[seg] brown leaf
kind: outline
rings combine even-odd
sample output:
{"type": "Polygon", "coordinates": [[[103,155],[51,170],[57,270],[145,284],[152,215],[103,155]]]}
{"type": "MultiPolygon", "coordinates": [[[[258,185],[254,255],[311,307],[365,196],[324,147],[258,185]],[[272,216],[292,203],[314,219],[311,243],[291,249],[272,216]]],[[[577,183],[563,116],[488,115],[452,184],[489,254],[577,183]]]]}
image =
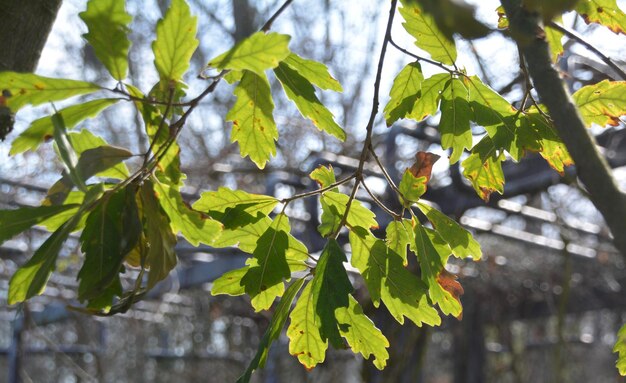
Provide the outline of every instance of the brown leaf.
{"type": "Polygon", "coordinates": [[[414,164],[410,167],[409,171],[417,178],[422,177],[426,177],[426,183],[430,180],[433,164],[441,157],[439,155],[429,152],[419,151],[416,155],[416,160],[414,164]]]}
{"type": "MultiPolygon", "coordinates": [[[[444,268],[437,277],[437,283],[439,283],[443,289],[450,293],[454,299],[461,303],[460,296],[464,294],[464,290],[462,286],[458,281],[457,276],[449,272],[444,268]]],[[[461,320],[463,315],[462,311],[457,317],[458,320],[461,320]]]]}

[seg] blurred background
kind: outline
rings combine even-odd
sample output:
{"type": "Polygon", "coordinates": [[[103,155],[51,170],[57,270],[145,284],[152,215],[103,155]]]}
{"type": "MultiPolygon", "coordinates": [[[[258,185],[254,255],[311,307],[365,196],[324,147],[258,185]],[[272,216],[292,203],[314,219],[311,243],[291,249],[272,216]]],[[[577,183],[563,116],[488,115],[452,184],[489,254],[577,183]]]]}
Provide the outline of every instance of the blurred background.
{"type": "MultiPolygon", "coordinates": [[[[448,270],[458,275],[465,289],[463,321],[447,317],[440,328],[419,328],[408,322],[402,327],[384,310],[363,304],[366,312],[390,340],[390,362],[382,372],[349,351],[329,350],[326,362],[307,373],[289,353],[285,335],[273,345],[266,368],[254,374],[254,382],[422,382],[426,383],[497,382],[620,382],[614,364],[617,356],[611,352],[619,327],[626,322],[626,272],[624,260],[610,243],[610,234],[570,168],[562,177],[533,153],[519,163],[505,162],[505,195],[494,195],[486,205],[461,175],[460,165],[449,166],[438,139],[438,115],[419,123],[403,121],[388,129],[380,115],[374,129],[374,147],[396,181],[419,149],[441,154],[425,198],[472,230],[483,246],[484,258],[479,262],[453,261],[448,270]]],[[[0,245],[0,382],[233,382],[245,370],[269,322],[272,313],[254,313],[246,297],[211,297],[211,282],[225,271],[242,266],[247,256],[236,249],[195,248],[181,240],[178,247],[179,264],[173,273],[126,313],[103,319],[68,310],[67,305],[76,305],[76,275],[81,255],[76,237],[69,238],[45,293],[19,308],[6,305],[8,279],[47,237],[45,230],[36,228],[0,245]]],[[[274,25],[273,30],[293,35],[290,48],[301,56],[325,62],[344,88],[344,92],[318,94],[349,134],[345,144],[321,133],[291,105],[275,85],[275,117],[280,133],[277,155],[262,172],[249,161],[240,159],[238,147],[229,143],[230,126],[223,119],[233,102],[232,87],[224,83],[193,113],[180,139],[182,166],[188,177],[184,191],[190,202],[203,190],[214,190],[220,185],[282,197],[317,188],[306,175],[321,164],[332,164],[338,173],[349,173],[358,162],[373,91],[373,79],[389,3],[374,0],[324,1],[296,0],[274,25]]],[[[188,0],[199,21],[200,47],[191,61],[188,95],[195,95],[206,83],[195,77],[210,59],[257,29],[283,2],[266,0],[188,0]]],[[[11,142],[35,118],[53,111],[47,106],[19,112],[14,132],[0,146],[0,209],[39,204],[49,186],[58,179],[62,169],[49,143],[36,151],[8,157],[11,142]]],[[[87,31],[77,15],[87,7],[84,0],[64,0],[36,72],[41,75],[81,79],[115,85],[80,35],[87,31]]],[[[459,66],[482,79],[517,106],[522,99],[524,82],[514,44],[498,32],[473,42],[457,39],[459,66]]],[[[167,0],[127,0],[128,11],[135,17],[131,27],[130,81],[147,92],[158,79],[150,46],[155,24],[167,8],[167,0]]],[[[132,105],[118,105],[78,127],[104,137],[112,144],[143,152],[148,145],[132,105]]],[[[604,79],[619,80],[615,73],[578,43],[564,37],[565,54],[557,63],[571,91],[604,79]]],[[[626,37],[591,25],[570,13],[564,17],[564,25],[582,35],[622,67],[626,67],[626,37]]],[[[623,121],[618,127],[591,128],[620,185],[626,189],[626,132],[623,121]]],[[[324,246],[315,229],[319,222],[319,208],[314,198],[290,204],[287,214],[293,219],[293,230],[314,255],[324,246]]],[[[383,107],[394,75],[412,59],[390,47],[383,78],[383,107]]],[[[367,164],[367,184],[389,207],[397,203],[375,166],[367,164]]],[[[496,28],[498,1],[475,1],[478,19],[496,28]]],[[[411,52],[420,53],[396,18],[393,39],[411,52]]],[[[357,274],[350,274],[359,299],[368,294],[357,274]]],[[[371,203],[383,230],[388,216],[371,203]]],[[[422,64],[426,76],[439,72],[438,68],[422,64]]],[[[477,142],[485,132],[479,127],[472,127],[477,142]]],[[[137,276],[129,269],[125,283],[137,276]]],[[[626,11],[626,0],[617,2],[626,11]]],[[[414,259],[409,267],[418,272],[414,259]]],[[[367,203],[369,195],[358,196],[367,203]]]]}

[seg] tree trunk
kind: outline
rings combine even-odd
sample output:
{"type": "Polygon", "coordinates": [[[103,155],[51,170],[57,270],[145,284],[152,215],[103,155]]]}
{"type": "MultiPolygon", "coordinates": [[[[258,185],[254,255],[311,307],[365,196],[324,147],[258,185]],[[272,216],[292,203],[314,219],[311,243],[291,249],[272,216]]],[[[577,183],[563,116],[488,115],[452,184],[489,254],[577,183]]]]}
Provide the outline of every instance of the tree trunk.
{"type": "Polygon", "coordinates": [[[42,51],[61,4],[62,0],[0,0],[0,53],[0,71],[34,72],[42,51]]]}
{"type": "Polygon", "coordinates": [[[549,51],[549,47],[537,16],[525,10],[521,5],[521,0],[501,0],[509,20],[511,35],[515,40],[525,60],[535,88],[543,103],[547,108],[558,132],[575,162],[577,174],[588,192],[591,200],[603,216],[614,237],[614,243],[618,250],[626,257],[626,195],[620,191],[612,176],[606,161],[597,150],[593,138],[586,127],[557,70],[553,67],[549,51]]]}

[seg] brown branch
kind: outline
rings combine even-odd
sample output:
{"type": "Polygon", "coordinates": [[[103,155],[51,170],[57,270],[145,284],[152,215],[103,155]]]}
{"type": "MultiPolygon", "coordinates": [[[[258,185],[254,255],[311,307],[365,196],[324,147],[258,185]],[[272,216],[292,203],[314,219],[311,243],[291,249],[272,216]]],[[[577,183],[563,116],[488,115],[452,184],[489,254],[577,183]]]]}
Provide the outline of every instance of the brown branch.
{"type": "Polygon", "coordinates": [[[532,78],[536,90],[547,109],[559,135],[565,144],[576,165],[577,175],[589,193],[591,200],[603,216],[614,237],[614,243],[618,250],[626,257],[626,195],[620,191],[605,160],[600,154],[578,110],[557,71],[552,64],[548,44],[544,39],[539,37],[537,32],[541,30],[536,16],[523,9],[520,0],[501,0],[510,23],[511,34],[515,39],[526,61],[528,71],[532,78]]]}

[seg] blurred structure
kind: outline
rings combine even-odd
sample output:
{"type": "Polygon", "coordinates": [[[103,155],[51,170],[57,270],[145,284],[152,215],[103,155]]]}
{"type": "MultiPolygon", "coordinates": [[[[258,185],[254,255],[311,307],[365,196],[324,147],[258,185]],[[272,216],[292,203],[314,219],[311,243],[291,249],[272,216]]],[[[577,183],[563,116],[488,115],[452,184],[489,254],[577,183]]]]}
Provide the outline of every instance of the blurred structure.
{"type": "MultiPolygon", "coordinates": [[[[614,380],[617,375],[611,350],[626,310],[626,266],[611,244],[602,220],[577,184],[571,168],[563,178],[532,154],[518,164],[505,163],[506,188],[503,196],[493,195],[489,205],[481,201],[460,174],[458,166],[437,166],[425,198],[477,234],[486,257],[480,263],[453,262],[450,271],[458,274],[465,289],[463,321],[448,317],[441,328],[418,328],[411,324],[398,325],[383,308],[363,307],[391,341],[389,366],[382,373],[350,352],[330,350],[325,363],[308,373],[288,353],[286,336],[273,345],[266,369],[254,374],[255,382],[512,382],[601,382],[614,380]]],[[[254,313],[244,297],[210,297],[211,282],[223,272],[242,265],[247,257],[235,249],[195,248],[181,241],[177,249],[180,261],[175,271],[125,314],[100,319],[66,309],[68,304],[75,305],[78,242],[69,240],[45,293],[22,307],[6,307],[8,279],[48,234],[37,228],[0,246],[0,382],[171,382],[232,382],[245,368],[270,320],[270,313],[254,313]]],[[[347,91],[341,95],[324,95],[351,137],[343,147],[300,120],[282,97],[277,97],[281,135],[278,157],[262,172],[238,156],[237,147],[228,144],[228,128],[222,121],[230,102],[228,89],[223,89],[195,116],[181,138],[183,165],[189,176],[186,197],[192,202],[200,191],[223,185],[282,197],[317,188],[307,174],[321,164],[331,164],[339,174],[349,172],[360,149],[362,117],[369,91],[370,53],[378,42],[379,5],[373,0],[357,6],[327,1],[298,1],[276,28],[294,34],[292,50],[327,63],[347,91]],[[363,24],[374,26],[363,34],[363,24]]],[[[59,172],[51,159],[54,154],[49,147],[0,163],[0,205],[1,209],[37,204],[59,172]]],[[[191,1],[200,20],[200,35],[229,42],[244,36],[278,5],[273,1],[191,1]]],[[[377,128],[374,143],[377,152],[396,180],[418,150],[440,151],[436,117],[422,122],[377,128]]],[[[131,72],[134,82],[146,89],[155,75],[146,69],[151,29],[167,2],[155,1],[153,9],[138,1],[128,1],[131,14],[141,7],[152,11],[138,15],[132,27],[135,50],[131,72]]],[[[79,75],[64,67],[58,75],[108,81],[88,48],[77,40],[62,41],[63,29],[56,26],[47,57],[53,58],[43,70],[52,72],[54,62],[68,56],[85,58],[76,64],[79,75]]],[[[573,47],[559,62],[573,89],[612,76],[605,65],[573,47]]],[[[288,206],[294,233],[314,254],[324,246],[316,232],[320,211],[314,198],[288,206]]],[[[516,70],[475,60],[468,48],[467,65],[478,72],[512,100],[520,97],[523,81],[516,70]]],[[[596,138],[622,185],[626,185],[626,130],[623,125],[600,132],[596,138]]],[[[120,112],[90,123],[89,128],[115,143],[137,149],[147,145],[140,132],[119,121],[120,112]]],[[[369,165],[366,183],[389,207],[395,205],[373,163],[369,165]]],[[[226,47],[203,45],[192,61],[198,70],[214,55],[226,47]]],[[[65,3],[64,23],[85,5],[77,1],[65,3]]],[[[352,280],[362,298],[367,293],[358,277],[352,280]]],[[[386,214],[372,202],[371,208],[382,221],[386,214]]],[[[409,59],[398,55],[388,63],[389,67],[409,59]]],[[[9,152],[6,143],[0,145],[0,153],[9,152]]],[[[505,51],[507,42],[502,39],[499,50],[505,51]]],[[[136,276],[128,270],[127,283],[136,276]]],[[[132,110],[123,114],[132,121],[132,110]]],[[[474,52],[482,51],[478,40],[474,52]]],[[[484,133],[477,127],[474,132],[478,136],[484,133]]]]}

